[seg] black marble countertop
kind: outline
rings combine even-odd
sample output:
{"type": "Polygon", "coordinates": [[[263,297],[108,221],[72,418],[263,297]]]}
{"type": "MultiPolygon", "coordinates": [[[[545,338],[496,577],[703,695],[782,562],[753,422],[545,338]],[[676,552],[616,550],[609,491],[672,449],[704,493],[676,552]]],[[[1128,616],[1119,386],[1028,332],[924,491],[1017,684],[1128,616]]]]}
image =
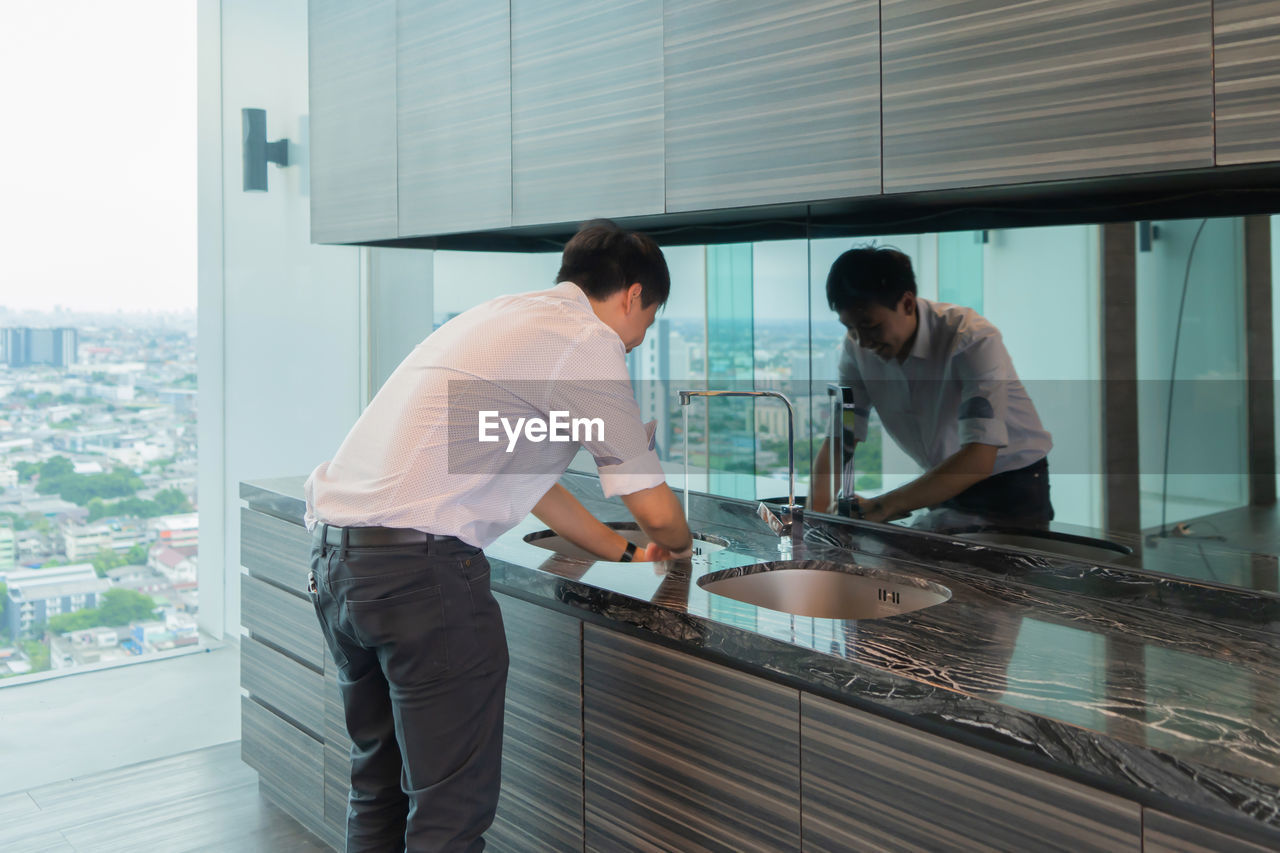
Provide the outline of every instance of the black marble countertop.
{"type": "MultiPolygon", "coordinates": [[[[973,543],[884,525],[813,517],[799,558],[841,563],[931,582],[951,591],[947,602],[911,612],[859,621],[794,616],[713,595],[696,583],[703,574],[779,559],[778,541],[754,515],[755,503],[694,494],[689,505],[692,529],[728,540],[726,548],[690,562],[675,564],[587,562],[561,557],[524,540],[543,527],[533,516],[488,547],[494,590],[637,633],[1038,767],[1186,817],[1280,844],[1280,597],[1071,559],[973,543]]],[[[242,483],[241,496],[252,507],[300,523],[304,477],[242,483]]],[[[568,473],[562,480],[601,520],[630,520],[620,501],[605,501],[595,477],[568,473]]]]}

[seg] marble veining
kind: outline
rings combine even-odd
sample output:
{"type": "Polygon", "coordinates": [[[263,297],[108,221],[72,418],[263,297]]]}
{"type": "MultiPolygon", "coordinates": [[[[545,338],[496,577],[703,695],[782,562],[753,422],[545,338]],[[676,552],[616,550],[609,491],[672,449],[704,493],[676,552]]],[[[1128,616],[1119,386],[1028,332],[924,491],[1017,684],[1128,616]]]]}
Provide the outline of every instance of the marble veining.
{"type": "MultiPolygon", "coordinates": [[[[508,595],[654,635],[708,656],[1163,808],[1190,807],[1199,815],[1251,818],[1258,827],[1280,831],[1280,597],[972,543],[879,525],[814,520],[798,559],[851,564],[947,588],[952,598],[943,604],[881,619],[839,620],[793,616],[713,595],[696,583],[709,572],[750,573],[761,563],[780,559],[776,543],[748,503],[694,494],[690,509],[693,529],[725,538],[726,548],[684,564],[589,562],[562,557],[523,540],[543,527],[532,517],[487,548],[494,587],[508,595]]],[[[296,521],[301,519],[301,477],[242,484],[241,495],[253,508],[296,521]]],[[[603,520],[629,520],[620,503],[605,501],[594,477],[569,474],[561,481],[603,520]]]]}

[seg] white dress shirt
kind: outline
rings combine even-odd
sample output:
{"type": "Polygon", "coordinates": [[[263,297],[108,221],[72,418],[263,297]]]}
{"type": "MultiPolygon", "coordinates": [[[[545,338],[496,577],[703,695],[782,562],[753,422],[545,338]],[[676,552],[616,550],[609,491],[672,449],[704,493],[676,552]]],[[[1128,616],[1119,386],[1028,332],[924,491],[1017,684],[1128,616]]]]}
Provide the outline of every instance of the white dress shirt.
{"type": "Polygon", "coordinates": [[[883,425],[895,442],[923,469],[932,469],[970,442],[998,446],[993,474],[1019,469],[1046,457],[1053,444],[1017,374],[997,328],[976,312],[965,307],[917,298],[918,328],[910,353],[901,363],[895,358],[885,359],[859,346],[850,333],[842,342],[838,373],[841,384],[852,387],[855,407],[855,438],[864,441],[871,407],[878,411],[883,425]]]}
{"type": "Polygon", "coordinates": [[[416,529],[455,537],[482,549],[520,522],[566,470],[581,445],[595,458],[605,496],[632,493],[666,481],[640,415],[626,367],[625,347],[618,334],[596,316],[584,291],[568,281],[551,289],[496,298],[458,315],[431,334],[398,366],[357,421],[332,460],[317,467],[305,484],[308,530],[320,521],[340,526],[379,526],[416,529]],[[524,431],[514,440],[489,411],[515,425],[519,417],[551,421],[555,411],[568,413],[566,418],[599,418],[601,429],[579,431],[580,442],[553,442],[524,431]],[[491,441],[481,441],[481,420],[489,421],[491,441]]]}

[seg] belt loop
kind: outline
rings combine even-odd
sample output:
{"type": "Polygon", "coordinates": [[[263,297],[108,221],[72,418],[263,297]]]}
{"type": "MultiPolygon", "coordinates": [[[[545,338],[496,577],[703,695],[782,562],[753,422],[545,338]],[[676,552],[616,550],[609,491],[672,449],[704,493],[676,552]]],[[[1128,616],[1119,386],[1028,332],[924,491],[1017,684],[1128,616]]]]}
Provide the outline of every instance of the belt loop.
{"type": "Polygon", "coordinates": [[[326,552],[328,546],[327,537],[327,533],[329,526],[326,522],[321,522],[319,528],[318,534],[319,532],[320,551],[322,554],[326,552]]]}
{"type": "Polygon", "coordinates": [[[346,559],[349,546],[349,529],[344,526],[341,530],[340,559],[346,559]]]}

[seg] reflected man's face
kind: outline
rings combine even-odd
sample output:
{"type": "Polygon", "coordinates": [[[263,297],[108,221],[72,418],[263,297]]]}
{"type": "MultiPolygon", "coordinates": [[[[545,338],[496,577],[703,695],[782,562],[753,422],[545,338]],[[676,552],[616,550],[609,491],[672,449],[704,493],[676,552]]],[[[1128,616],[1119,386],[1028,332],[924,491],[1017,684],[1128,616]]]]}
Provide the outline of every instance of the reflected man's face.
{"type": "Polygon", "coordinates": [[[877,303],[869,303],[846,309],[841,309],[838,313],[839,320],[847,328],[852,339],[860,346],[871,351],[883,360],[897,359],[902,360],[909,354],[916,330],[916,298],[908,291],[893,309],[877,303]]]}

